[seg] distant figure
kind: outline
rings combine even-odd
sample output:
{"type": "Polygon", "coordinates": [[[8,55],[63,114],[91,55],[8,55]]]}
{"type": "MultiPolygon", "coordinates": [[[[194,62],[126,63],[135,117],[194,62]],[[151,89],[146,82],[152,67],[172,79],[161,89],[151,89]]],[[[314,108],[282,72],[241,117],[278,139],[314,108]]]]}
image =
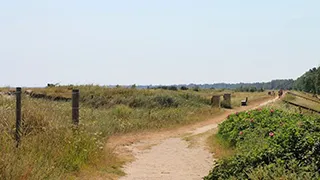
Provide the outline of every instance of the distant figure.
{"type": "Polygon", "coordinates": [[[283,95],[283,90],[281,88],[278,92],[279,98],[283,95]]]}

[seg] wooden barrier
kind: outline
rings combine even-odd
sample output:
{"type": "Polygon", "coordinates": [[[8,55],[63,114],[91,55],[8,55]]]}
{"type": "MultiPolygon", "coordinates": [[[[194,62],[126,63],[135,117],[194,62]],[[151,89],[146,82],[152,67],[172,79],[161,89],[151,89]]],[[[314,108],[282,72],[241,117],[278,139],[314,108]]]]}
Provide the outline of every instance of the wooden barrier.
{"type": "Polygon", "coordinates": [[[15,95],[16,93],[16,129],[15,133],[16,145],[17,149],[19,145],[20,144],[20,140],[21,130],[20,131],[21,125],[21,95],[22,89],[19,87],[17,87],[16,90],[15,95]]]}
{"type": "Polygon", "coordinates": [[[214,95],[213,97],[212,95],[211,102],[212,107],[216,107],[220,108],[220,96],[218,95],[214,95]]]}
{"type": "Polygon", "coordinates": [[[231,94],[225,94],[223,95],[224,101],[223,99],[223,104],[225,108],[231,108],[231,94]]]}
{"type": "Polygon", "coordinates": [[[79,106],[80,94],[78,89],[74,89],[73,91],[72,89],[72,118],[73,124],[78,125],[79,123],[79,106]]]}
{"type": "Polygon", "coordinates": [[[304,106],[294,103],[289,101],[283,100],[284,102],[297,107],[308,110],[314,112],[319,113],[320,115],[320,111],[314,109],[304,106]]]}
{"type": "Polygon", "coordinates": [[[307,100],[309,100],[320,104],[320,101],[315,100],[311,98],[306,97],[290,92],[287,93],[290,94],[294,96],[295,96],[306,99],[307,100]]]}

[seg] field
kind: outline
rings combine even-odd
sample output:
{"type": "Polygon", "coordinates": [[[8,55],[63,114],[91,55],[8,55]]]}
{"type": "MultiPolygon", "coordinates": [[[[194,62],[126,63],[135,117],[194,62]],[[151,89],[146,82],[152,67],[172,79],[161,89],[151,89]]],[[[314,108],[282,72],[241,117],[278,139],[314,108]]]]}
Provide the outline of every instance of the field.
{"type": "MultiPolygon", "coordinates": [[[[202,90],[198,92],[191,90],[184,91],[156,90],[143,90],[119,88],[109,88],[94,86],[80,86],[81,97],[80,102],[81,106],[79,127],[74,127],[71,122],[71,107],[70,102],[54,101],[43,99],[34,99],[23,95],[23,114],[22,137],[20,147],[15,149],[14,131],[15,115],[15,99],[9,96],[0,96],[0,128],[3,132],[0,137],[0,179],[61,179],[70,178],[83,169],[89,167],[93,167],[97,164],[104,162],[104,171],[111,176],[120,176],[124,174],[120,169],[122,161],[113,154],[112,149],[106,149],[105,144],[110,136],[116,134],[122,134],[130,132],[158,130],[176,127],[204,120],[218,114],[224,110],[214,109],[210,106],[210,97],[214,94],[222,94],[226,92],[214,90],[202,90]]],[[[254,101],[269,98],[265,93],[232,93],[232,103],[234,107],[239,106],[239,100],[248,96],[250,101],[254,101]]],[[[32,89],[36,92],[41,92],[51,96],[60,96],[71,97],[70,88],[66,87],[54,87],[56,88],[32,89]]],[[[4,92],[9,89],[0,89],[4,92]]]]}

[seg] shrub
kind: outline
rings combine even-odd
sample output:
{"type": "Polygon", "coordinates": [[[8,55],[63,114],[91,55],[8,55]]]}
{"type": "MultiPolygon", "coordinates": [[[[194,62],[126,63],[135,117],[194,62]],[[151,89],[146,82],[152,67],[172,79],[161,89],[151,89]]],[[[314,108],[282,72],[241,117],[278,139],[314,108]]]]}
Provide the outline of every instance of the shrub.
{"type": "Polygon", "coordinates": [[[269,109],[264,109],[234,114],[228,117],[228,119],[219,126],[219,131],[217,135],[237,150],[237,154],[228,158],[219,160],[216,165],[205,179],[228,179],[232,178],[241,179],[248,179],[254,177],[258,179],[273,179],[279,176],[284,172],[288,173],[288,177],[308,177],[308,179],[316,179],[319,177],[320,161],[320,122],[318,117],[285,112],[285,111],[269,109]],[[275,167],[280,167],[284,167],[278,171],[274,171],[275,167]]]}
{"type": "Polygon", "coordinates": [[[200,91],[200,87],[197,86],[193,88],[193,91],[199,92],[200,91]]]}
{"type": "Polygon", "coordinates": [[[161,108],[162,107],[178,107],[179,104],[176,102],[175,101],[172,97],[168,96],[156,96],[153,100],[159,104],[161,108]]]}
{"type": "Polygon", "coordinates": [[[183,90],[187,90],[189,89],[185,86],[181,86],[180,89],[183,90]]]}
{"type": "Polygon", "coordinates": [[[168,90],[177,91],[179,89],[175,86],[172,86],[168,87],[168,90]]]}
{"type": "Polygon", "coordinates": [[[115,119],[129,119],[130,115],[134,112],[133,111],[130,107],[123,105],[118,105],[116,106],[112,109],[111,114],[115,119]]]}

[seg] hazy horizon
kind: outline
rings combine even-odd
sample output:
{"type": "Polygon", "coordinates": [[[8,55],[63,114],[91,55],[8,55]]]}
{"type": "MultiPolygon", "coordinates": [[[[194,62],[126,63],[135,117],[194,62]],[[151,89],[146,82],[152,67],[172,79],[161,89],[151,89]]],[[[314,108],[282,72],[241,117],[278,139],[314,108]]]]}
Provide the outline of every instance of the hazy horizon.
{"type": "Polygon", "coordinates": [[[60,0],[48,2],[37,0],[30,1],[4,1],[0,7],[0,60],[2,67],[0,79],[0,86],[18,86],[41,87],[49,83],[72,84],[127,85],[135,84],[140,85],[148,85],[195,84],[267,82],[276,79],[295,79],[311,68],[320,66],[320,22],[320,1],[313,0],[309,1],[286,0],[282,1],[241,1],[177,0],[149,1],[145,0],[129,1],[107,1],[97,0],[91,1],[77,0],[64,1],[60,0]]]}
{"type": "MultiPolygon", "coordinates": [[[[47,87],[48,84],[52,84],[60,86],[65,86],[72,85],[76,86],[81,85],[92,85],[97,86],[95,85],[102,86],[114,87],[119,85],[120,86],[129,87],[133,85],[140,86],[170,86],[189,85],[204,85],[209,84],[207,85],[218,84],[247,84],[264,83],[268,83],[272,81],[271,79],[270,81],[252,82],[223,82],[205,83],[185,83],[167,84],[95,84],[91,83],[85,84],[67,84],[55,83],[49,82],[46,84],[35,86],[9,86],[11,85],[1,86],[4,87],[12,87],[10,88],[19,87],[26,87],[30,88],[35,87],[35,88],[42,87],[47,87]]],[[[275,80],[289,80],[291,79],[272,79],[275,80]]],[[[293,79],[292,80],[296,80],[294,79],[293,79]]]]}

